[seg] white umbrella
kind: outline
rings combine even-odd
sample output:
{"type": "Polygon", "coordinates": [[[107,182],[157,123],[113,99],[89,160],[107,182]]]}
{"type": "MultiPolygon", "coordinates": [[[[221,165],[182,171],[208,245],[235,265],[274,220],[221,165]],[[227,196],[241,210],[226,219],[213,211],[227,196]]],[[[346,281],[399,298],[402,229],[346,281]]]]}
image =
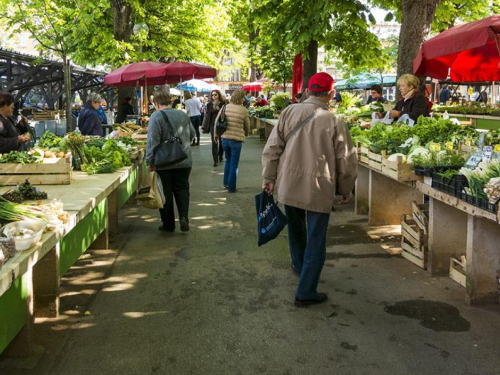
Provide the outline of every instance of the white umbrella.
{"type": "Polygon", "coordinates": [[[182,95],[181,91],[175,88],[170,88],[170,94],[176,96],[180,96],[182,95]]]}

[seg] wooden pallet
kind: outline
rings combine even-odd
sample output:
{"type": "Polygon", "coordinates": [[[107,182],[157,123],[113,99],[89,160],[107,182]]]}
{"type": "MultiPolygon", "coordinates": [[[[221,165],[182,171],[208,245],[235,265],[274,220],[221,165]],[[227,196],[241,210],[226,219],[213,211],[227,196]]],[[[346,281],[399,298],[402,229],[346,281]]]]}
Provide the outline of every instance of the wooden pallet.
{"type": "Polygon", "coordinates": [[[462,256],[461,261],[452,257],[450,260],[449,277],[464,287],[466,287],[466,263],[465,258],[466,257],[462,256]]]}
{"type": "Polygon", "coordinates": [[[64,158],[45,158],[41,164],[0,164],[0,185],[5,186],[12,186],[23,183],[27,178],[32,185],[66,185],[71,183],[72,163],[71,155],[69,154],[64,158]]]}
{"type": "Polygon", "coordinates": [[[403,215],[401,224],[402,226],[402,238],[401,240],[402,256],[413,263],[426,270],[427,262],[427,237],[414,220],[406,215],[403,215]]]}
{"type": "Polygon", "coordinates": [[[429,208],[429,204],[419,204],[415,201],[413,201],[412,204],[412,215],[413,219],[420,229],[422,229],[427,236],[428,234],[429,208]]]}

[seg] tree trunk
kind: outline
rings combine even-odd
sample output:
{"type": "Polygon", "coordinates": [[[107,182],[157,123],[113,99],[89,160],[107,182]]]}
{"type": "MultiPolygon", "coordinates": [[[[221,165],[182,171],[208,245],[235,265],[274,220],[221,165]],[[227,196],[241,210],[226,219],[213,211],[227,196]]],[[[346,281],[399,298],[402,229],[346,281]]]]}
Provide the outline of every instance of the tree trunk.
{"type": "MultiPolygon", "coordinates": [[[[423,42],[429,33],[439,0],[422,0],[418,1],[410,0],[402,0],[401,28],[399,37],[398,54],[397,78],[404,74],[413,74],[413,61],[417,55],[420,48],[423,42]]],[[[397,95],[399,98],[399,91],[397,95]]]]}
{"type": "MultiPolygon", "coordinates": [[[[133,31],[133,13],[131,4],[125,0],[110,0],[113,11],[113,18],[114,26],[113,31],[115,40],[121,41],[130,42],[133,31]]],[[[135,94],[135,88],[118,88],[118,105],[123,102],[124,98],[129,97],[133,98],[132,103],[136,112],[139,113],[139,111],[135,94]]]]}
{"type": "Polygon", "coordinates": [[[66,55],[62,56],[64,66],[63,67],[64,85],[64,89],[66,105],[66,132],[68,133],[72,131],[72,127],[71,104],[71,69],[70,62],[66,55]]]}
{"type": "Polygon", "coordinates": [[[315,74],[317,73],[317,68],[318,46],[318,41],[312,40],[307,47],[307,57],[304,61],[303,78],[303,88],[307,88],[309,79],[315,74]]]}
{"type": "MultiPolygon", "coordinates": [[[[255,82],[257,79],[257,66],[254,60],[253,56],[251,56],[250,67],[250,82],[255,82]]],[[[249,37],[250,48],[252,48],[254,54],[256,54],[256,48],[257,47],[252,44],[254,40],[258,37],[259,33],[259,30],[251,31],[250,30],[249,37]]]]}

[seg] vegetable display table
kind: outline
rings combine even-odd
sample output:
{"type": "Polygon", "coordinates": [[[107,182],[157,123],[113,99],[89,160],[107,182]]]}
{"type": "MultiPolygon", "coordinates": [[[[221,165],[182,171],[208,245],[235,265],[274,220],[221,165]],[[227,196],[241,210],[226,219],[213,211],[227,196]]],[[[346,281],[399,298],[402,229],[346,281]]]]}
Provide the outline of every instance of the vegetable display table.
{"type": "MultiPolygon", "coordinates": [[[[73,172],[71,185],[61,186],[44,186],[43,190],[47,192],[50,200],[56,198],[61,200],[70,217],[69,222],[55,232],[46,232],[37,246],[18,255],[4,265],[0,272],[0,353],[9,345],[9,353],[16,356],[30,355],[33,347],[32,326],[35,317],[57,317],[59,307],[59,280],[87,249],[92,247],[104,249],[108,247],[109,234],[118,231],[118,210],[137,190],[139,176],[145,167],[141,156],[132,166],[123,168],[112,174],[88,175],[83,172],[73,172]]],[[[1,188],[0,193],[4,193],[8,188],[1,188]]]]}
{"type": "Polygon", "coordinates": [[[430,186],[419,182],[416,187],[423,193],[430,197],[429,220],[429,251],[428,270],[433,275],[447,275],[449,270],[450,257],[460,259],[462,255],[466,255],[466,301],[470,304],[499,303],[497,273],[500,268],[500,253],[499,249],[500,237],[499,214],[494,214],[469,204],[445,193],[434,189],[430,186]]]}
{"type": "Polygon", "coordinates": [[[265,139],[267,140],[274,127],[277,125],[278,121],[277,119],[265,119],[263,118],[259,120],[263,123],[263,126],[265,130],[265,139]]]}
{"type": "Polygon", "coordinates": [[[395,225],[400,224],[402,215],[412,213],[412,201],[423,202],[423,194],[415,189],[415,182],[402,182],[385,175],[366,165],[359,164],[358,178],[356,182],[356,186],[355,209],[357,214],[369,214],[369,226],[395,225]]]}
{"type": "Polygon", "coordinates": [[[424,194],[430,197],[429,211],[428,252],[427,270],[433,275],[448,275],[450,268],[450,258],[465,259],[465,271],[466,303],[473,304],[499,303],[499,293],[497,275],[500,269],[500,253],[499,249],[500,237],[500,213],[492,213],[467,203],[455,197],[434,189],[423,182],[399,182],[366,165],[359,164],[359,172],[356,186],[355,209],[357,214],[369,214],[369,225],[374,226],[400,224],[402,215],[412,213],[412,201],[422,202],[424,194]]]}
{"type": "Polygon", "coordinates": [[[472,125],[479,129],[496,129],[494,130],[500,129],[500,116],[479,115],[459,114],[455,114],[449,113],[449,116],[456,118],[461,121],[472,120],[472,125]]]}

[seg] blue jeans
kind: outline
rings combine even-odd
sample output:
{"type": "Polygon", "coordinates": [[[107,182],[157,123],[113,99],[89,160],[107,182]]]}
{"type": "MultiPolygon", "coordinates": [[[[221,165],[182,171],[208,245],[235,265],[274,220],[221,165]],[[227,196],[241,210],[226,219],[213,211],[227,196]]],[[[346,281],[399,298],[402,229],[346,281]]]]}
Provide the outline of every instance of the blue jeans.
{"type": "MultiPolygon", "coordinates": [[[[190,120],[195,130],[197,143],[199,144],[200,140],[200,128],[199,130],[201,123],[201,116],[199,115],[197,116],[192,116],[191,115],[190,120]]],[[[194,144],[194,141],[193,142],[194,144]]]]}
{"type": "Polygon", "coordinates": [[[235,192],[238,172],[238,167],[242,146],[243,142],[229,139],[222,138],[222,145],[224,150],[225,158],[223,185],[228,188],[228,192],[235,192]]]}
{"type": "Polygon", "coordinates": [[[301,209],[291,206],[285,205],[285,211],[288,221],[288,232],[290,253],[294,270],[300,273],[300,279],[296,294],[297,299],[318,299],[317,287],[319,282],[320,275],[324,265],[326,254],[326,236],[330,214],[324,213],[320,213],[301,209]]]}

